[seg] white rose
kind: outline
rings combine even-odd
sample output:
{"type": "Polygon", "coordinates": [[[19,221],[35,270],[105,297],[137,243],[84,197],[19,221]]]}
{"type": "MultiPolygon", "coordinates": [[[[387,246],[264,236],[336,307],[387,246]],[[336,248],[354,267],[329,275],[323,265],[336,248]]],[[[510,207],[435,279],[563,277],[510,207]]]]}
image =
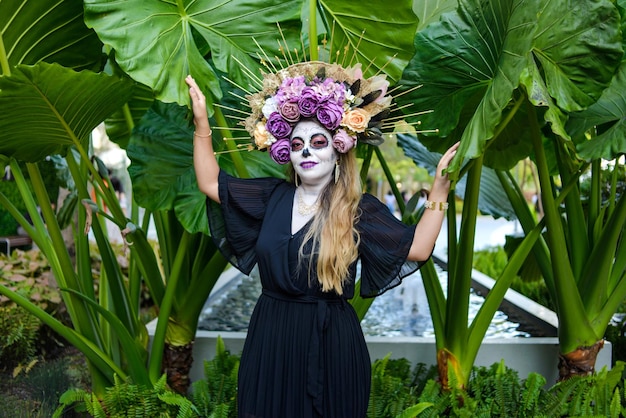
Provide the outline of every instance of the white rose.
{"type": "Polygon", "coordinates": [[[265,118],[268,119],[271,114],[278,111],[278,106],[276,101],[274,97],[269,97],[265,102],[262,108],[262,112],[265,118]]]}

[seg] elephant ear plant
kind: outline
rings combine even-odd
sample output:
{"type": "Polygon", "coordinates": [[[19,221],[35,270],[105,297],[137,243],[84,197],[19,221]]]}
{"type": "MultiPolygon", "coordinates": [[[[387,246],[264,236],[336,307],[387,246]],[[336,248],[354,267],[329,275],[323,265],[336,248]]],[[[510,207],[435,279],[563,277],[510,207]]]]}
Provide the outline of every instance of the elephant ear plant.
{"type": "MultiPolygon", "coordinates": [[[[237,128],[214,102],[234,100],[248,88],[246,79],[260,68],[259,48],[272,57],[289,56],[283,45],[309,44],[309,57],[317,57],[318,42],[333,36],[332,51],[343,51],[344,45],[360,45],[364,52],[356,57],[371,74],[383,69],[396,80],[411,54],[410,40],[416,25],[407,0],[400,5],[405,14],[380,5],[372,8],[365,4],[348,6],[359,14],[347,14],[344,1],[313,2],[268,0],[253,2],[240,0],[217,6],[183,0],[177,2],[137,1],[124,2],[63,0],[61,5],[45,1],[22,4],[0,3],[2,34],[0,96],[2,106],[0,144],[3,165],[10,165],[34,223],[32,227],[7,199],[0,195],[0,201],[28,232],[50,261],[73,318],[74,329],[64,327],[4,287],[0,291],[23,305],[85,353],[92,371],[94,392],[100,397],[116,376],[151,386],[160,378],[163,357],[168,370],[182,370],[178,377],[169,377],[170,384],[179,391],[186,391],[191,346],[200,309],[225,263],[205,234],[204,199],[196,190],[191,163],[191,129],[184,106],[188,105],[188,91],[183,81],[185,74],[193,74],[207,95],[217,139],[230,139],[237,128]],[[106,187],[107,175],[89,153],[89,133],[107,118],[110,133],[132,156],[133,193],[147,209],[141,228],[135,206],[129,220],[122,211],[112,190],[106,187]],[[79,206],[75,234],[77,257],[73,265],[38,173],[37,162],[53,154],[64,155],[79,197],[87,206],[79,206]],[[129,282],[125,282],[101,223],[93,221],[93,234],[102,255],[104,269],[98,295],[93,294],[93,278],[90,270],[88,237],[81,232],[89,214],[108,218],[124,232],[132,253],[129,282]],[[148,354],[146,329],[138,320],[140,282],[145,281],[160,312],[156,332],[148,354]],[[145,234],[150,217],[154,218],[162,259],[158,260],[145,234]],[[108,208],[107,213],[90,201],[88,189],[90,182],[108,208]],[[27,161],[28,173],[35,187],[31,195],[16,161],[27,161]],[[233,96],[223,97],[224,84],[219,80],[227,73],[233,96]],[[101,73],[106,58],[108,70],[117,75],[101,73]],[[301,36],[302,20],[310,22],[301,36]]],[[[264,155],[230,152],[219,156],[222,167],[240,176],[278,174],[264,155]]],[[[216,150],[237,151],[235,141],[219,141],[216,150]]]]}
{"type": "MultiPolygon", "coordinates": [[[[65,326],[32,303],[2,285],[0,292],[31,312],[85,354],[92,376],[93,391],[102,394],[105,387],[113,383],[114,375],[145,383],[149,382],[145,366],[147,333],[138,319],[136,304],[131,303],[121,272],[104,232],[98,223],[94,225],[94,233],[102,254],[103,270],[99,287],[101,295],[95,295],[87,235],[76,233],[76,261],[74,265],[64,241],[38,166],[39,162],[54,154],[64,154],[80,198],[88,199],[87,183],[92,181],[102,190],[112,215],[118,219],[124,219],[121,209],[87,154],[90,133],[102,120],[125,103],[131,95],[133,83],[126,79],[100,73],[102,66],[102,45],[93,32],[87,29],[82,20],[82,4],[78,1],[64,1],[60,5],[43,2],[29,2],[25,4],[2,2],[0,66],[2,73],[0,77],[0,149],[2,168],[9,166],[31,221],[4,195],[0,195],[0,202],[27,232],[49,261],[57,283],[61,289],[74,328],[65,326]],[[31,184],[30,188],[20,167],[25,166],[31,184]]],[[[78,216],[79,222],[84,225],[86,212],[82,209],[78,216]]]]}
{"type": "MultiPolygon", "coordinates": [[[[427,291],[436,332],[438,355],[442,382],[451,369],[456,373],[456,383],[465,384],[482,325],[474,322],[467,330],[466,301],[472,250],[475,213],[471,215],[465,207],[475,207],[478,172],[481,165],[494,169],[526,234],[525,246],[530,245],[557,306],[562,379],[574,373],[591,373],[607,322],[626,294],[623,235],[626,206],[623,196],[607,201],[599,199],[599,184],[593,187],[588,209],[581,204],[578,181],[588,165],[599,168],[600,157],[613,160],[625,150],[620,122],[624,116],[622,74],[618,69],[623,55],[620,8],[610,1],[549,1],[519,0],[496,2],[460,0],[458,9],[418,32],[415,39],[417,53],[405,71],[402,82],[408,86],[423,85],[422,89],[402,97],[424,108],[432,108],[433,112],[422,117],[424,126],[439,129],[438,135],[420,138],[429,149],[441,151],[458,139],[462,143],[449,170],[453,178],[467,176],[459,244],[449,247],[450,274],[447,301],[436,288],[427,291]],[[537,222],[531,215],[521,193],[508,172],[516,163],[529,157],[537,164],[545,218],[537,222]],[[545,239],[538,233],[545,228],[545,239]]],[[[506,270],[517,271],[516,259],[512,258],[506,270]]],[[[450,242],[456,242],[456,231],[451,227],[450,242]]],[[[448,225],[454,225],[453,214],[449,214],[448,225]]]]}
{"type": "MultiPolygon", "coordinates": [[[[142,385],[152,385],[160,379],[163,358],[167,370],[173,372],[168,381],[174,389],[185,392],[188,384],[188,372],[191,356],[177,347],[192,342],[200,309],[225,264],[206,235],[196,232],[207,228],[184,215],[181,221],[172,216],[174,207],[158,207],[154,217],[163,259],[159,261],[147,240],[146,233],[150,211],[143,219],[143,229],[138,226],[137,211],[133,206],[133,222],[127,219],[111,189],[106,168],[89,154],[89,140],[91,131],[114,112],[122,109],[128,132],[146,100],[155,97],[167,99],[172,90],[155,84],[153,95],[141,87],[136,106],[127,106],[135,85],[113,60],[109,66],[120,76],[112,76],[83,69],[103,70],[102,42],[83,24],[83,2],[66,0],[62,5],[39,2],[24,6],[2,4],[2,50],[11,52],[0,57],[3,72],[0,78],[0,102],[2,106],[0,144],[3,166],[10,165],[33,222],[33,227],[6,197],[0,195],[0,201],[26,230],[49,260],[68,306],[74,328],[65,327],[24,299],[3,286],[0,291],[28,309],[83,352],[87,356],[92,374],[92,388],[98,397],[102,396],[104,388],[113,384],[115,375],[142,385]],[[37,162],[54,154],[64,154],[79,198],[86,205],[79,208],[76,232],[76,265],[72,262],[38,171],[37,162]],[[93,234],[102,258],[103,271],[100,278],[98,295],[94,294],[87,235],[82,230],[90,215],[108,218],[122,230],[131,247],[131,275],[126,282],[101,222],[93,222],[93,234]],[[146,328],[139,320],[140,285],[143,280],[147,283],[152,298],[159,307],[159,320],[149,356],[146,328]],[[17,161],[26,162],[35,194],[30,193],[17,161]],[[107,213],[90,200],[88,184],[92,185],[107,208],[107,213]],[[164,352],[166,338],[174,349],[164,352]],[[188,232],[181,225],[182,221],[193,232],[188,232]],[[84,57],[84,62],[76,62],[76,56],[84,57]]],[[[269,33],[260,21],[271,19],[273,28],[280,14],[263,8],[250,22],[256,23],[257,31],[269,33]]],[[[195,189],[193,176],[186,175],[187,182],[167,190],[185,196],[195,189]]],[[[211,68],[202,60],[195,60],[191,70],[211,68]]],[[[181,76],[175,89],[187,97],[181,76]]],[[[175,201],[188,206],[188,201],[167,197],[166,205],[175,201]]],[[[233,24],[244,14],[232,11],[233,24]]],[[[166,34],[172,29],[167,25],[158,27],[166,34]]],[[[200,55],[194,45],[189,54],[200,55]]],[[[159,1],[150,13],[157,14],[159,1]]],[[[175,50],[177,41],[172,40],[169,45],[175,50]]],[[[219,90],[210,89],[216,96],[221,97],[219,90]]],[[[191,160],[189,151],[189,164],[185,171],[190,172],[191,160]]],[[[158,177],[143,180],[153,183],[158,177]]],[[[190,26],[184,26],[191,37],[190,26]]],[[[140,178],[136,185],[142,191],[140,178]]]]}

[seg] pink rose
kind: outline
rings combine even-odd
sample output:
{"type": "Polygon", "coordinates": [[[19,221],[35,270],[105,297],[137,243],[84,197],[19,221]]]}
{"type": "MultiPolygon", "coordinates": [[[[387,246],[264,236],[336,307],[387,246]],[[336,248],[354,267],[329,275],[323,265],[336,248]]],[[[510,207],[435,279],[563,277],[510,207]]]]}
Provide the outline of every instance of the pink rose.
{"type": "Polygon", "coordinates": [[[332,144],[335,149],[340,153],[346,153],[356,145],[356,138],[350,135],[343,129],[339,129],[333,137],[332,144]]]}
{"type": "Polygon", "coordinates": [[[271,157],[276,163],[281,164],[285,164],[290,162],[290,141],[287,139],[279,139],[270,146],[270,150],[269,152],[271,157]]]}
{"type": "Polygon", "coordinates": [[[298,103],[297,101],[287,101],[281,105],[280,109],[280,113],[286,121],[294,123],[300,119],[300,113],[298,103]]]}

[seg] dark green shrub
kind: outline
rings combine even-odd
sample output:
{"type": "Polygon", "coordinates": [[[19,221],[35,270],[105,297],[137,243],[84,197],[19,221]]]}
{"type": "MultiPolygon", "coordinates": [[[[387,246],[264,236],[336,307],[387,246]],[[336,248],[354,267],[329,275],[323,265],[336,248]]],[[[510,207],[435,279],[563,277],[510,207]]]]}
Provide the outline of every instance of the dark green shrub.
{"type": "Polygon", "coordinates": [[[605,339],[611,342],[612,346],[612,360],[614,365],[618,361],[626,362],[626,316],[624,316],[620,323],[614,325],[610,324],[607,328],[605,335],[605,339]]]}
{"type": "MultiPolygon", "coordinates": [[[[0,296],[0,367],[6,370],[28,362],[37,354],[46,355],[59,349],[61,343],[57,337],[35,317],[21,308],[4,296],[0,296]]],[[[54,315],[61,320],[65,320],[66,312],[59,291],[56,286],[48,263],[39,250],[32,250],[26,251],[16,250],[10,255],[0,254],[0,283],[35,303],[41,308],[54,315]]]]}
{"type": "Polygon", "coordinates": [[[52,417],[62,417],[63,412],[69,407],[74,407],[76,411],[89,413],[92,417],[113,418],[123,418],[127,417],[144,418],[162,417],[190,418],[198,416],[197,410],[189,399],[168,389],[166,382],[165,374],[155,383],[154,387],[150,388],[122,381],[116,378],[115,385],[108,388],[102,400],[98,400],[94,394],[82,389],[71,389],[63,393],[59,401],[60,405],[52,417]]]}
{"type": "MultiPolygon", "coordinates": [[[[544,417],[545,406],[551,398],[543,388],[546,380],[541,376],[532,372],[524,382],[520,380],[516,371],[508,368],[502,363],[497,363],[489,367],[475,367],[466,390],[454,388],[448,391],[443,391],[439,383],[433,380],[429,381],[419,398],[419,402],[428,402],[434,404],[419,415],[421,417],[437,417],[442,416],[465,417],[544,417]]],[[[455,376],[450,376],[452,385],[455,376]]]]}
{"type": "Polygon", "coordinates": [[[404,410],[417,402],[417,394],[410,363],[405,359],[390,359],[388,355],[387,357],[375,361],[372,366],[372,374],[371,389],[367,416],[373,418],[392,418],[397,416],[404,410]]]}
{"type": "Polygon", "coordinates": [[[19,365],[24,364],[32,360],[35,356],[37,351],[38,337],[40,326],[39,320],[19,306],[14,306],[4,307],[0,306],[0,369],[4,371],[13,369],[19,365]]]}
{"type": "MultiPolygon", "coordinates": [[[[2,180],[0,183],[0,193],[4,194],[17,208],[22,213],[26,213],[26,208],[24,204],[15,182],[13,181],[2,180]]],[[[17,234],[18,223],[7,210],[0,206],[0,236],[8,236],[17,234]]]]}
{"type": "MultiPolygon", "coordinates": [[[[73,387],[86,387],[88,375],[83,361],[76,361],[77,355],[63,357],[50,361],[40,361],[30,370],[26,373],[22,373],[16,377],[4,377],[0,383],[0,393],[2,393],[2,402],[0,402],[0,417],[23,418],[50,418],[58,406],[58,400],[62,393],[73,387]]],[[[67,414],[66,417],[79,417],[75,414],[67,414]]]]}
{"type": "Polygon", "coordinates": [[[549,391],[554,402],[546,407],[546,411],[559,417],[569,417],[578,416],[583,417],[599,416],[616,418],[626,416],[626,400],[625,385],[623,374],[626,363],[619,362],[609,371],[605,368],[591,376],[576,376],[556,384],[549,391]]]}
{"type": "Polygon", "coordinates": [[[239,356],[233,355],[226,349],[222,339],[218,337],[216,345],[216,355],[212,360],[204,362],[204,374],[205,378],[196,382],[192,386],[192,393],[191,397],[201,417],[224,418],[237,417],[237,377],[239,365],[239,356]]]}
{"type": "MultiPolygon", "coordinates": [[[[481,250],[475,251],[473,261],[473,268],[494,279],[498,278],[508,263],[508,258],[507,253],[504,248],[497,246],[481,250]]],[[[547,288],[542,278],[533,274],[527,274],[533,279],[522,279],[521,276],[516,276],[511,283],[511,288],[534,301],[552,310],[555,308],[552,302],[547,288]]],[[[531,269],[532,263],[527,263],[526,268],[531,269]]]]}

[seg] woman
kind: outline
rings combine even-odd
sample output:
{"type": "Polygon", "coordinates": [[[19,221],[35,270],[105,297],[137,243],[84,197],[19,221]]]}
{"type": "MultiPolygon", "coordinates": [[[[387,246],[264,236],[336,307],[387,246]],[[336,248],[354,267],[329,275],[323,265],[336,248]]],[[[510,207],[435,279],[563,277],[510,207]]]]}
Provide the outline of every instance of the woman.
{"type": "Polygon", "coordinates": [[[253,112],[245,124],[260,149],[267,148],[277,163],[291,163],[293,183],[274,178],[236,179],[221,171],[214,156],[204,96],[192,77],[187,77],[194,115],[194,165],[200,190],[208,196],[211,234],[226,257],[246,275],[257,264],[263,288],[251,319],[239,370],[238,404],[239,416],[247,418],[314,417],[358,418],[366,416],[370,386],[370,359],[358,319],[348,300],[353,297],[357,265],[360,259],[361,296],[375,296],[398,284],[430,257],[444,218],[444,210],[450,185],[443,171],[454,156],[456,144],[441,157],[429,198],[432,203],[417,226],[405,226],[392,215],[385,205],[369,194],[363,194],[353,149],[357,140],[375,141],[390,101],[380,77],[364,79],[358,68],[345,69],[320,62],[292,66],[275,75],[266,75],[263,92],[248,97],[253,112]]]}

